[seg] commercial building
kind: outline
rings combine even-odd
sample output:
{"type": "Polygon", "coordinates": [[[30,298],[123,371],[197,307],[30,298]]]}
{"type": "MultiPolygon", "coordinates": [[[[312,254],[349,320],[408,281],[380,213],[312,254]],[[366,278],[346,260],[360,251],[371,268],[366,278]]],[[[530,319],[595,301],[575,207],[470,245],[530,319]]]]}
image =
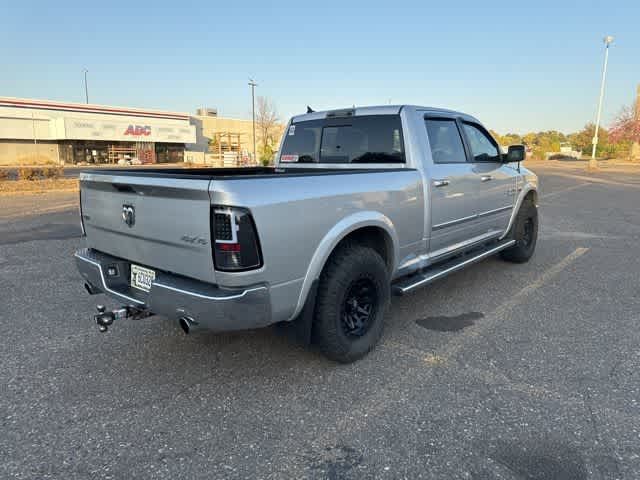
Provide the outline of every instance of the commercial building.
{"type": "Polygon", "coordinates": [[[183,161],[186,145],[196,145],[196,126],[191,123],[191,118],[188,114],[144,109],[5,97],[0,97],[0,165],[27,165],[49,163],[80,164],[123,163],[158,163],[183,161]]]}
{"type": "MultiPolygon", "coordinates": [[[[196,145],[190,145],[185,155],[185,160],[197,163],[204,163],[219,166],[252,165],[257,163],[253,155],[253,121],[249,120],[223,117],[219,116],[215,108],[199,108],[191,120],[196,129],[196,145]]],[[[285,127],[279,124],[271,129],[267,141],[275,150],[285,127]]],[[[258,126],[256,132],[257,156],[259,157],[260,146],[264,143],[261,130],[258,126]]]]}

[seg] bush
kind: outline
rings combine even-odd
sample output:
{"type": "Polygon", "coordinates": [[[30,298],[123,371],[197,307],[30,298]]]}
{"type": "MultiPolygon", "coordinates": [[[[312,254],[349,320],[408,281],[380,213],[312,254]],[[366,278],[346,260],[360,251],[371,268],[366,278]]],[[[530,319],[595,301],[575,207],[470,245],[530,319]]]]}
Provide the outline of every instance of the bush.
{"type": "Polygon", "coordinates": [[[59,166],[49,166],[51,167],[46,167],[41,170],[43,179],[44,178],[55,179],[62,177],[63,172],[63,168],[59,166]]]}
{"type": "Polygon", "coordinates": [[[260,148],[258,153],[260,162],[264,166],[268,166],[273,162],[275,153],[274,149],[268,144],[263,144],[260,148]]]}
{"type": "Polygon", "coordinates": [[[20,167],[18,170],[18,179],[32,181],[44,179],[56,179],[61,177],[63,173],[63,168],[59,166],[50,166],[48,167],[20,167]]]}
{"type": "Polygon", "coordinates": [[[18,170],[18,180],[26,180],[31,181],[39,179],[40,175],[40,169],[36,168],[28,167],[20,167],[18,170]]]}

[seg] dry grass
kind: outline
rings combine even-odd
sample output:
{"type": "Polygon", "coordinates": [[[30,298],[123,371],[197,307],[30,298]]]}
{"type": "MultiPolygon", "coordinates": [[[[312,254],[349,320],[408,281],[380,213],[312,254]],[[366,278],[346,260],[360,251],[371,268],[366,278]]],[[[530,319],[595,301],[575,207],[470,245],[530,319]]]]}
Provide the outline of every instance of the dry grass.
{"type": "Polygon", "coordinates": [[[18,180],[30,180],[55,179],[60,178],[63,174],[63,168],[59,166],[45,166],[41,167],[18,167],[18,180]]]}
{"type": "Polygon", "coordinates": [[[16,180],[0,181],[0,195],[7,194],[25,194],[42,193],[48,191],[69,191],[78,190],[78,179],[50,178],[39,180],[16,180]]]}

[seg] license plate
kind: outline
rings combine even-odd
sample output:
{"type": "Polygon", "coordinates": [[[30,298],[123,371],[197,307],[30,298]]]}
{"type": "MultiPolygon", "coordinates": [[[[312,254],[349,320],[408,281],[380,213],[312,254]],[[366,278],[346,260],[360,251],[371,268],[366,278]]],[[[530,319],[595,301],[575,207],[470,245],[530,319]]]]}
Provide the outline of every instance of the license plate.
{"type": "Polygon", "coordinates": [[[151,285],[155,278],[155,271],[147,268],[132,264],[131,265],[131,286],[149,293],[151,285]]]}

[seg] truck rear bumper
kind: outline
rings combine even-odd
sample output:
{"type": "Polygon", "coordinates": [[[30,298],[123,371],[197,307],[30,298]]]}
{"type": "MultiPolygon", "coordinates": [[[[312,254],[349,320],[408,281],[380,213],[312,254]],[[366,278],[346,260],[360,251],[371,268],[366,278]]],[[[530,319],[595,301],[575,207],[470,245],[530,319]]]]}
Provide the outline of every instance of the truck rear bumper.
{"type": "Polygon", "coordinates": [[[120,302],[175,320],[186,317],[201,327],[216,331],[242,330],[263,327],[272,323],[269,289],[264,285],[257,285],[242,289],[225,289],[210,284],[169,273],[157,271],[149,293],[129,286],[131,262],[90,249],[81,249],[74,254],[78,270],[94,292],[100,291],[120,302]]]}

